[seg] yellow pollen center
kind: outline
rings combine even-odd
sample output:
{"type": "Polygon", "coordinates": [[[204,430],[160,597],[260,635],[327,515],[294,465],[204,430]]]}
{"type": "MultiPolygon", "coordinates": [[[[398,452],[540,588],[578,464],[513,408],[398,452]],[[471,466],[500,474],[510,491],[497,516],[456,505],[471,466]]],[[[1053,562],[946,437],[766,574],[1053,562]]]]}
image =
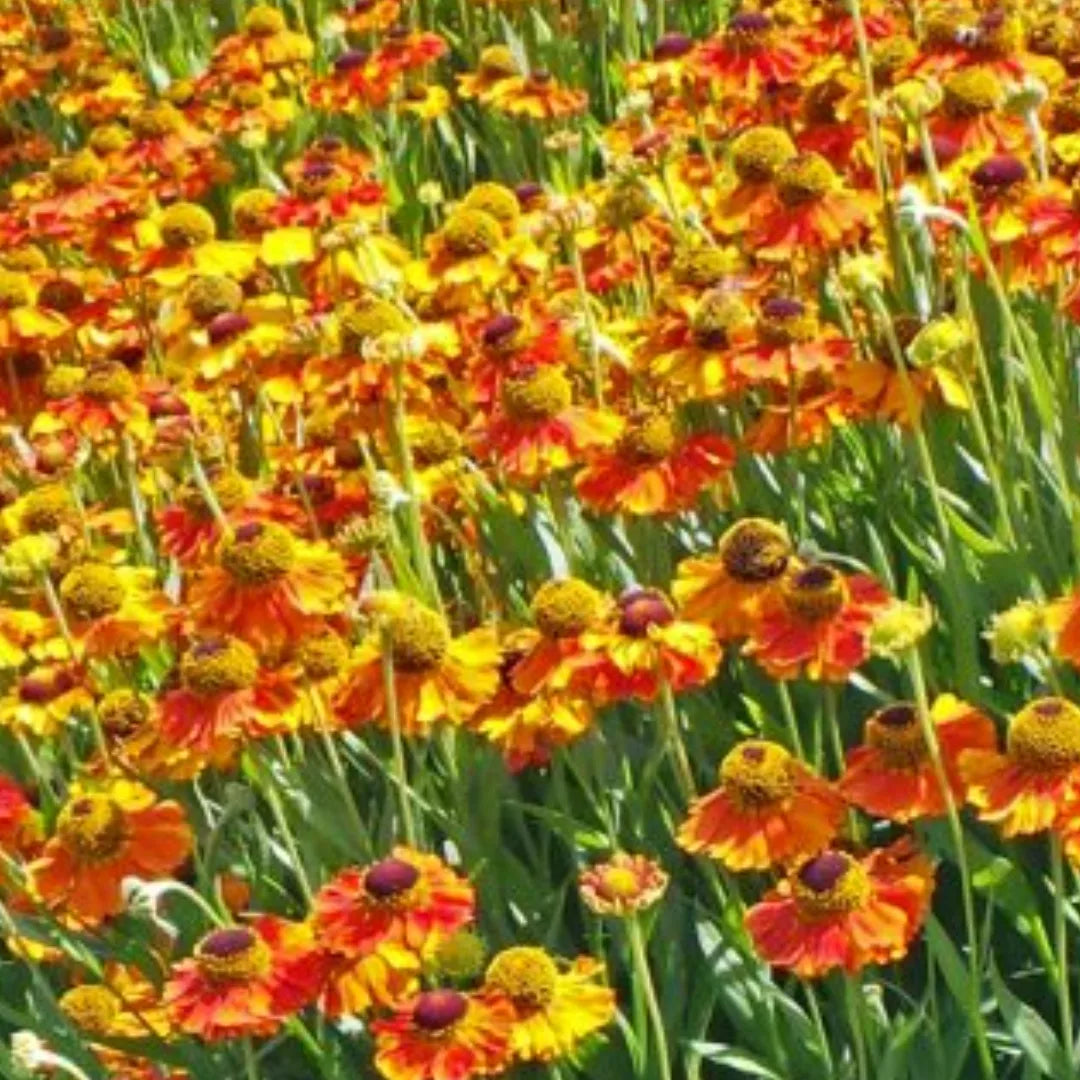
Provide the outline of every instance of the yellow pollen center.
{"type": "Polygon", "coordinates": [[[725,570],[730,577],[740,584],[760,584],[775,580],[784,573],[792,552],[790,540],[782,527],[765,519],[747,518],[733,525],[722,537],[719,543],[719,554],[725,570]]]}
{"type": "Polygon", "coordinates": [[[1038,773],[1050,773],[1069,770],[1080,765],[1080,708],[1063,698],[1047,697],[1029,703],[1014,716],[1008,730],[1007,744],[1008,756],[1026,770],[1038,773]]]}
{"type": "Polygon", "coordinates": [[[868,902],[872,889],[868,874],[855,859],[843,852],[827,851],[803,864],[790,880],[800,916],[811,920],[829,917],[857,910],[868,902]]]}
{"type": "Polygon", "coordinates": [[[488,79],[495,79],[512,77],[518,73],[518,68],[511,51],[508,47],[499,45],[485,47],[480,55],[479,72],[488,79]]]}
{"type": "Polygon", "coordinates": [[[453,213],[446,222],[441,233],[446,247],[451,254],[458,257],[476,256],[492,252],[498,248],[502,239],[502,228],[498,219],[485,210],[462,207],[453,213]]]}
{"type": "Polygon", "coordinates": [[[295,558],[295,542],[291,533],[284,527],[273,523],[267,523],[256,526],[241,526],[233,537],[226,542],[221,554],[221,564],[230,576],[239,586],[253,587],[268,585],[278,581],[292,568],[295,558]]]}
{"type": "Polygon", "coordinates": [[[813,564],[787,572],[782,584],[782,594],[785,605],[791,615],[809,622],[825,621],[835,615],[843,606],[845,595],[843,579],[837,571],[823,564],[813,564]]]}
{"type": "Polygon", "coordinates": [[[365,342],[378,340],[386,335],[399,335],[407,333],[410,328],[410,321],[398,306],[390,301],[381,299],[373,299],[347,311],[341,318],[340,330],[341,346],[345,354],[359,354],[365,342]]]}
{"type": "Polygon", "coordinates": [[[122,809],[114,800],[102,794],[88,794],[73,799],[64,806],[57,819],[56,832],[63,845],[84,863],[97,864],[110,861],[124,848],[128,835],[127,823],[122,809]]]}
{"type": "Polygon", "coordinates": [[[97,715],[102,728],[108,734],[123,736],[128,735],[137,730],[144,724],[149,714],[148,704],[140,695],[127,688],[109,692],[97,706],[97,715]]]}
{"type": "Polygon", "coordinates": [[[792,757],[782,746],[765,740],[749,740],[739,744],[728,753],[721,764],[719,774],[723,789],[741,809],[752,810],[774,805],[791,795],[796,785],[792,757]]]}
{"type": "Polygon", "coordinates": [[[70,493],[64,486],[56,484],[44,486],[27,493],[21,517],[22,526],[29,533],[52,532],[73,516],[74,506],[70,493]]]}
{"type": "Polygon", "coordinates": [[[315,680],[326,679],[342,671],[348,658],[348,648],[344,640],[335,632],[328,630],[321,634],[309,636],[301,642],[297,653],[297,657],[307,676],[315,680]]]}
{"type": "Polygon", "coordinates": [[[500,401],[509,418],[524,422],[551,419],[566,409],[572,402],[572,388],[569,380],[561,368],[555,365],[544,365],[529,373],[507,379],[502,385],[500,401]]]}
{"type": "Polygon", "coordinates": [[[752,315],[743,301],[722,288],[716,288],[703,293],[689,323],[696,343],[703,348],[724,348],[730,345],[733,335],[750,327],[753,323],[752,315]]]}
{"type": "Polygon", "coordinates": [[[943,84],[945,114],[955,119],[970,118],[993,111],[1001,106],[1004,100],[1004,90],[996,75],[986,68],[968,67],[951,74],[943,84]]]}
{"type": "Polygon", "coordinates": [[[676,254],[671,267],[672,276],[676,283],[698,289],[710,288],[722,283],[732,272],[732,262],[730,254],[718,247],[700,247],[681,250],[676,254]]]}
{"type": "Polygon", "coordinates": [[[736,137],[731,146],[732,164],[740,180],[750,183],[758,183],[772,180],[780,168],[797,155],[797,150],[789,135],[781,129],[768,126],[757,126],[749,129],[736,137]]]}
{"type": "Polygon", "coordinates": [[[553,960],[543,949],[525,946],[517,946],[506,949],[494,957],[487,970],[485,980],[486,986],[504,994],[519,1007],[536,1010],[543,1009],[553,1001],[558,984],[558,971],[553,960]]]}
{"type": "Polygon", "coordinates": [[[160,217],[159,229],[163,244],[170,250],[179,251],[206,243],[213,239],[216,234],[216,226],[213,218],[208,211],[198,204],[186,202],[180,202],[169,206],[160,217]]]}
{"type": "Polygon", "coordinates": [[[385,624],[391,647],[395,668],[406,673],[423,673],[434,669],[443,661],[451,641],[450,632],[443,617],[435,611],[414,600],[407,600],[389,611],[385,624]]]}
{"type": "Polygon", "coordinates": [[[889,768],[900,770],[917,769],[927,758],[927,749],[915,707],[907,703],[897,703],[879,710],[867,719],[864,734],[864,744],[877,750],[889,768]]]}
{"type": "Polygon", "coordinates": [[[214,931],[201,940],[195,950],[195,958],[201,973],[213,982],[247,982],[265,977],[270,972],[272,959],[269,946],[254,932],[245,928],[228,928],[214,931]]]}
{"type": "Polygon", "coordinates": [[[65,608],[79,620],[91,620],[114,614],[123,604],[125,593],[123,582],[116,570],[107,565],[92,563],[78,566],[69,571],[62,580],[60,586],[60,596],[65,608]]]}
{"type": "Polygon", "coordinates": [[[489,182],[482,182],[472,188],[463,201],[463,206],[470,210],[476,210],[485,212],[504,225],[512,225],[520,216],[520,207],[516,196],[512,190],[500,184],[489,182]]]}
{"type": "Polygon", "coordinates": [[[193,692],[206,697],[235,692],[250,688],[255,684],[258,674],[258,660],[255,652],[247,643],[235,638],[196,643],[184,656],[181,662],[181,678],[185,687],[193,692]]]}
{"type": "Polygon", "coordinates": [[[532,601],[531,610],[533,619],[538,629],[548,638],[559,639],[576,637],[589,628],[599,616],[601,607],[600,595],[592,586],[575,577],[563,580],[545,582],[537,591],[532,601]]]}
{"type": "Polygon", "coordinates": [[[485,943],[474,933],[467,930],[462,930],[441,941],[436,948],[434,959],[437,970],[446,977],[452,979],[470,979],[482,971],[486,957],[485,943]]]}
{"type": "Polygon", "coordinates": [[[640,891],[640,881],[633,871],[626,867],[611,866],[603,871],[598,882],[598,891],[607,900],[629,900],[637,896],[640,891]]]}
{"type": "Polygon", "coordinates": [[[203,324],[211,322],[215,317],[230,312],[238,311],[242,304],[244,298],[242,286],[228,277],[213,275],[197,277],[190,283],[185,300],[187,309],[196,321],[203,324]]]}
{"type": "Polygon", "coordinates": [[[137,384],[131,373],[121,363],[107,363],[96,367],[87,374],[81,388],[82,393],[94,400],[107,403],[131,400],[137,394],[137,384]]]}
{"type": "Polygon", "coordinates": [[[629,427],[620,442],[619,449],[623,456],[635,462],[646,463],[662,461],[672,453],[677,445],[677,435],[671,417],[660,414],[654,414],[629,427]]]}
{"type": "Polygon", "coordinates": [[[766,303],[759,317],[756,326],[757,336],[762,344],[775,348],[785,348],[794,344],[807,343],[813,340],[818,334],[819,328],[817,319],[812,309],[800,304],[798,311],[793,304],[788,311],[784,305],[766,303]]]}
{"type": "Polygon", "coordinates": [[[789,207],[798,207],[818,200],[832,191],[836,184],[836,174],[827,160],[819,154],[810,152],[798,156],[785,163],[776,173],[777,191],[782,202],[789,207]]]}

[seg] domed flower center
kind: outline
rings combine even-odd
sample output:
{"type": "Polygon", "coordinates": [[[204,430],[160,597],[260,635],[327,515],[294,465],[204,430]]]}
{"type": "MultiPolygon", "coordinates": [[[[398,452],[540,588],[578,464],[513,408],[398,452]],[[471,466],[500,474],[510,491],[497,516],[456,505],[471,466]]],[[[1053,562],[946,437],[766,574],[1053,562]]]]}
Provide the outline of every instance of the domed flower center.
{"type": "Polygon", "coordinates": [[[745,330],[753,325],[753,319],[744,302],[737,296],[733,295],[721,286],[703,292],[690,320],[690,327],[695,342],[699,347],[707,349],[722,349],[728,347],[739,331],[745,330]]]}
{"type": "Polygon", "coordinates": [[[633,462],[645,464],[663,461],[675,450],[678,440],[672,417],[658,413],[654,413],[631,422],[619,444],[620,453],[633,462]]]}
{"type": "Polygon", "coordinates": [[[506,379],[502,384],[500,400],[503,408],[511,419],[521,422],[535,422],[551,419],[565,410],[572,402],[572,388],[569,380],[561,367],[554,365],[543,365],[506,379]]]}
{"type": "Polygon", "coordinates": [[[772,22],[765,13],[753,11],[737,12],[729,21],[725,36],[726,42],[732,46],[736,52],[744,52],[756,50],[765,46],[771,36],[772,22]]]}
{"type": "Polygon", "coordinates": [[[518,73],[518,68],[511,51],[507,46],[499,45],[493,45],[484,48],[480,55],[479,66],[479,73],[488,79],[496,79],[512,77],[518,73]]]}
{"type": "Polygon", "coordinates": [[[425,1032],[435,1033],[444,1031],[462,1018],[468,1010],[468,998],[463,994],[452,990],[442,989],[422,993],[417,1000],[413,1012],[413,1022],[425,1032]]]}
{"type": "MultiPolygon", "coordinates": [[[[210,475],[210,487],[219,507],[226,513],[236,509],[244,503],[248,496],[248,483],[242,475],[231,469],[220,469],[210,475]]],[[[178,501],[189,515],[211,521],[213,515],[200,488],[193,482],[185,484],[178,493],[178,501]]]]}
{"type": "Polygon", "coordinates": [[[865,870],[852,856],[840,851],[826,851],[804,863],[791,880],[793,892],[800,914],[811,919],[828,917],[853,911],[865,905],[871,896],[871,883],[865,870]]]}
{"type": "Polygon", "coordinates": [[[29,303],[31,299],[29,281],[25,275],[6,269],[0,268],[0,309],[6,310],[25,305],[29,303]]]}
{"type": "Polygon", "coordinates": [[[588,629],[595,623],[601,612],[601,596],[592,586],[577,578],[545,582],[537,591],[532,601],[531,610],[534,623],[545,637],[556,640],[576,637],[588,629]]]}
{"type": "Polygon", "coordinates": [[[400,897],[411,889],[419,881],[420,871],[415,865],[400,859],[388,858],[371,866],[364,875],[364,887],[369,896],[381,901],[391,900],[400,897]]]}
{"type": "Polygon", "coordinates": [[[130,371],[121,363],[109,362],[93,368],[86,376],[81,389],[85,395],[97,401],[107,403],[112,402],[129,401],[137,395],[138,388],[135,380],[130,371]]]}
{"type": "Polygon", "coordinates": [[[1028,704],[1014,716],[1008,730],[1007,747],[1009,757],[1023,768],[1036,773],[1052,773],[1070,770],[1080,765],[1080,708],[1063,698],[1047,697],[1028,704]]]}
{"type": "Polygon", "coordinates": [[[141,110],[131,118],[131,129],[139,139],[157,139],[180,131],[184,125],[184,115],[171,103],[164,102],[141,110]]]}
{"type": "Polygon", "coordinates": [[[244,30],[253,37],[269,37],[280,33],[286,29],[286,21],[284,15],[278,8],[267,4],[255,6],[248,11],[244,20],[244,30]]]}
{"type": "Polygon", "coordinates": [[[78,620],[94,620],[113,614],[118,611],[123,603],[125,595],[124,585],[117,571],[108,565],[97,563],[89,563],[75,567],[66,574],[60,583],[60,596],[64,606],[78,620]]]}
{"type": "Polygon", "coordinates": [[[481,255],[496,251],[502,240],[502,228],[498,219],[485,210],[463,207],[453,213],[444,224],[442,231],[442,238],[447,249],[451,255],[462,258],[481,255]]]}
{"type": "Polygon", "coordinates": [[[410,437],[410,446],[415,463],[421,467],[428,467],[448,461],[459,455],[462,447],[461,435],[451,424],[433,420],[421,423],[410,437]]]}
{"type": "Polygon", "coordinates": [[[885,39],[875,43],[871,59],[873,76],[877,86],[884,86],[890,84],[896,75],[908,66],[918,54],[918,49],[914,41],[908,38],[899,36],[885,39]]]}
{"type": "Polygon", "coordinates": [[[482,343],[487,348],[498,351],[513,349],[517,343],[517,337],[523,326],[522,321],[517,317],[511,314],[501,314],[490,320],[484,327],[481,334],[482,343]]]}
{"type": "Polygon", "coordinates": [[[443,975],[452,979],[468,979],[478,974],[483,968],[486,956],[485,944],[476,934],[468,930],[459,930],[447,938],[443,939],[436,947],[434,960],[437,970],[443,975]]]}
{"type": "Polygon", "coordinates": [[[646,637],[651,626],[668,626],[675,618],[674,612],[666,597],[659,590],[635,588],[627,591],[619,598],[620,618],[620,632],[633,637],[646,637]]]}
{"type": "Polygon", "coordinates": [[[292,567],[295,559],[295,542],[291,533],[284,527],[273,523],[252,523],[242,524],[236,529],[232,538],[226,542],[221,554],[221,565],[239,586],[256,587],[275,583],[287,574],[292,567]]]}
{"type": "Polygon", "coordinates": [[[540,947],[516,946],[504,950],[494,957],[486,972],[485,983],[487,987],[502,993],[520,1008],[538,1010],[545,1008],[554,1000],[558,982],[558,970],[552,958],[540,947]]]}
{"type": "Polygon", "coordinates": [[[61,1012],[81,1031],[89,1035],[102,1036],[108,1033],[120,1012],[120,1000],[115,992],[103,985],[85,985],[74,987],[63,994],[58,1001],[61,1012]]]}
{"type": "Polygon", "coordinates": [[[263,978],[270,972],[272,958],[269,946],[251,929],[242,927],[214,930],[199,942],[195,950],[195,958],[201,973],[210,980],[216,982],[246,982],[263,978]]]}
{"type": "Polygon", "coordinates": [[[204,324],[212,322],[217,316],[236,311],[243,302],[243,289],[238,283],[227,277],[215,275],[206,275],[194,279],[188,287],[185,299],[187,309],[198,322],[204,324]]]}
{"type": "Polygon", "coordinates": [[[395,304],[387,300],[374,299],[351,308],[342,317],[340,327],[341,348],[346,354],[359,355],[365,343],[378,340],[388,335],[400,335],[409,332],[410,323],[404,312],[395,304]]]}
{"type": "Polygon", "coordinates": [[[216,226],[213,218],[208,211],[198,204],[187,202],[179,202],[171,205],[163,212],[159,224],[159,230],[164,247],[172,251],[181,251],[207,243],[216,236],[216,226]]]}
{"type": "Polygon", "coordinates": [[[354,71],[363,67],[368,61],[370,54],[366,49],[350,48],[335,59],[333,67],[339,73],[344,73],[354,71]]]}
{"type": "Polygon", "coordinates": [[[125,688],[109,692],[97,705],[97,715],[102,728],[108,734],[119,736],[127,736],[142,727],[149,715],[149,708],[145,699],[133,690],[125,688]]]}
{"type": "Polygon", "coordinates": [[[387,614],[385,624],[391,647],[395,669],[404,673],[419,674],[433,670],[443,661],[451,642],[451,635],[445,620],[439,613],[414,600],[409,599],[398,605],[393,606],[387,614]]]}
{"type": "Polygon", "coordinates": [[[127,823],[122,809],[112,798],[101,794],[86,794],[69,801],[60,812],[56,825],[56,832],[63,845],[84,863],[95,864],[111,861],[123,848],[128,836],[127,823]]]}
{"type": "Polygon", "coordinates": [[[896,769],[909,769],[918,767],[926,758],[927,751],[917,711],[914,705],[907,703],[896,703],[880,709],[866,720],[864,739],[866,745],[878,750],[888,767],[896,769]]]}
{"type": "Polygon", "coordinates": [[[210,319],[206,326],[207,341],[214,346],[221,345],[239,336],[249,330],[253,324],[247,316],[239,312],[227,311],[216,315],[210,319]]]}
{"type": "Polygon", "coordinates": [[[47,704],[73,688],[75,680],[69,672],[63,669],[53,669],[27,675],[18,682],[18,696],[21,701],[32,704],[47,704]]]}
{"type": "Polygon", "coordinates": [[[504,225],[511,225],[516,222],[520,214],[520,209],[517,199],[512,190],[498,183],[482,182],[472,188],[463,201],[463,206],[470,210],[485,212],[504,225]]]}
{"type": "Polygon", "coordinates": [[[843,578],[836,570],[824,564],[817,563],[789,572],[782,583],[783,600],[791,615],[810,622],[824,621],[838,613],[843,605],[845,597],[843,578]]]}
{"type": "Polygon", "coordinates": [[[302,640],[297,651],[297,658],[307,676],[316,681],[327,679],[342,671],[348,659],[348,646],[342,637],[331,629],[321,633],[310,635],[302,640]]]}
{"type": "Polygon", "coordinates": [[[691,51],[694,45],[693,39],[684,34],[676,32],[670,32],[661,36],[655,44],[652,55],[654,61],[664,61],[673,60],[684,56],[691,51]]]}
{"type": "Polygon", "coordinates": [[[25,496],[24,506],[21,517],[21,523],[24,530],[30,533],[52,532],[59,528],[65,521],[73,516],[74,506],[70,493],[62,484],[51,484],[33,490],[25,496]]]}
{"type": "Polygon", "coordinates": [[[682,249],[676,253],[671,266],[671,274],[676,283],[700,290],[720,285],[732,274],[733,266],[731,256],[721,248],[701,246],[682,249]]]}
{"type": "Polygon", "coordinates": [[[82,150],[67,158],[60,159],[50,165],[49,174],[55,188],[64,191],[69,191],[101,180],[105,174],[105,166],[92,151],[82,150]]]}
{"type": "Polygon", "coordinates": [[[762,584],[779,578],[784,572],[792,553],[790,540],[782,527],[764,519],[748,518],[738,522],[726,531],[719,543],[719,554],[726,573],[739,584],[762,584]]]}
{"type": "Polygon", "coordinates": [[[791,159],[778,169],[776,176],[777,191],[782,203],[791,208],[796,208],[819,200],[832,191],[836,184],[836,174],[826,158],[814,152],[808,152],[791,159]]]}
{"type": "Polygon", "coordinates": [[[795,344],[811,342],[818,334],[819,328],[815,312],[801,301],[795,298],[778,296],[768,298],[762,303],[757,324],[757,334],[761,343],[774,348],[783,348],[795,344]]]}
{"type": "Polygon", "coordinates": [[[778,744],[763,740],[748,740],[737,745],[725,757],[720,767],[719,776],[724,790],[741,809],[754,810],[772,806],[791,795],[795,787],[793,760],[788,751],[778,744]]]}
{"type": "Polygon", "coordinates": [[[946,77],[943,86],[944,97],[943,106],[946,114],[953,119],[970,119],[996,110],[1003,104],[1005,93],[1001,83],[995,74],[989,69],[977,67],[964,67],[946,77]]]}
{"type": "Polygon", "coordinates": [[[783,129],[763,125],[749,128],[736,137],[731,146],[732,164],[739,179],[748,183],[759,183],[773,180],[778,170],[796,156],[797,150],[793,141],[783,129]]]}
{"type": "Polygon", "coordinates": [[[971,180],[976,194],[982,196],[1001,195],[1018,185],[1023,184],[1028,179],[1028,171],[1024,163],[1014,156],[1003,154],[994,156],[984,161],[971,172],[971,180]]]}
{"type": "Polygon", "coordinates": [[[641,891],[641,883],[638,877],[630,868],[623,866],[609,866],[603,870],[597,883],[597,892],[605,899],[610,901],[619,900],[628,900],[636,898],[641,891]]]}
{"type": "Polygon", "coordinates": [[[255,651],[246,643],[236,638],[229,637],[201,641],[192,646],[181,660],[181,678],[185,687],[200,696],[211,697],[247,689],[255,684],[258,674],[258,661],[255,651]]]}
{"type": "Polygon", "coordinates": [[[56,277],[49,280],[42,287],[38,296],[38,306],[50,310],[62,313],[72,312],[83,304],[85,297],[84,290],[78,283],[65,278],[56,277]]]}

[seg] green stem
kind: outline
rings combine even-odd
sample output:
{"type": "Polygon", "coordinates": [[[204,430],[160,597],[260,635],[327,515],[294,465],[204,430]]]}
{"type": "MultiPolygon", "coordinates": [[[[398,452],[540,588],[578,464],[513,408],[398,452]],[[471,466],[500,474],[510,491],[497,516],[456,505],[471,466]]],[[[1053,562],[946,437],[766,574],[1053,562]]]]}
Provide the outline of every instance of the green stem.
{"type": "Polygon", "coordinates": [[[661,672],[659,698],[663,735],[675,764],[681,791],[687,802],[691,801],[696,795],[696,786],[691,765],[681,733],[675,698],[669,682],[661,672]]]}
{"type": "Polygon", "coordinates": [[[848,976],[845,980],[845,1001],[855,1054],[858,1080],[869,1080],[869,1076],[865,1035],[862,1023],[862,1015],[861,988],[854,977],[848,976]]]}
{"type": "Polygon", "coordinates": [[[644,994],[655,1041],[656,1054],[659,1064],[658,1071],[655,1075],[661,1080],[672,1080],[671,1061],[667,1040],[665,1023],[649,965],[644,935],[639,918],[635,913],[627,918],[626,924],[636,979],[644,994]]]}
{"type": "Polygon", "coordinates": [[[1061,1029],[1062,1043],[1070,1063],[1074,1058],[1074,1037],[1072,1011],[1070,996],[1068,946],[1065,913],[1065,882],[1062,838],[1056,833],[1052,833],[1050,850],[1053,891],[1054,931],[1057,991],[1061,1029]]]}
{"type": "Polygon", "coordinates": [[[386,715],[391,738],[393,774],[398,792],[402,828],[409,847],[416,847],[417,836],[413,818],[405,752],[396,691],[392,646],[388,632],[384,630],[382,637],[382,669],[386,715]]]}

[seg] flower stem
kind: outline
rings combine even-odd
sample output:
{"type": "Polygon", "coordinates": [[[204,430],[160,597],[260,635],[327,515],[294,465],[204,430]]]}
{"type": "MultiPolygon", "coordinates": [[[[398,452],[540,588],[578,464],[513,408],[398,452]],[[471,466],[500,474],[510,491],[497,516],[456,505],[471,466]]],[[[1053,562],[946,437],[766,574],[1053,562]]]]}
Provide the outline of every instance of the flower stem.
{"type": "Polygon", "coordinates": [[[665,1023],[649,965],[644,935],[639,918],[636,914],[627,917],[626,924],[636,979],[645,996],[646,1004],[655,1040],[655,1056],[659,1062],[659,1068],[656,1074],[661,1080],[672,1080],[671,1062],[666,1033],[665,1023]]]}
{"type": "Polygon", "coordinates": [[[996,1074],[981,1007],[981,980],[979,943],[973,896],[962,823],[942,757],[935,726],[931,718],[928,693],[921,659],[917,648],[913,647],[907,653],[907,666],[916,701],[917,711],[925,744],[943,800],[960,876],[963,913],[968,943],[969,990],[968,1017],[974,1037],[981,1073],[988,1080],[993,1080],[996,1074]]]}
{"type": "Polygon", "coordinates": [[[1074,1039],[1072,1009],[1070,997],[1068,948],[1065,912],[1065,882],[1062,838],[1056,833],[1052,833],[1050,849],[1054,915],[1054,942],[1055,946],[1057,990],[1061,1028],[1062,1045],[1070,1062],[1074,1061],[1074,1039]]]}
{"type": "Polygon", "coordinates": [[[666,677],[661,673],[659,677],[660,683],[660,712],[664,730],[663,735],[675,763],[681,790],[685,799],[689,802],[696,796],[696,787],[688,755],[682,738],[674,694],[666,677]]]}
{"type": "Polygon", "coordinates": [[[382,644],[382,670],[387,721],[391,736],[393,773],[398,792],[402,827],[406,841],[411,846],[416,846],[416,831],[413,819],[405,753],[396,690],[392,649],[388,634],[384,629],[382,644]]]}

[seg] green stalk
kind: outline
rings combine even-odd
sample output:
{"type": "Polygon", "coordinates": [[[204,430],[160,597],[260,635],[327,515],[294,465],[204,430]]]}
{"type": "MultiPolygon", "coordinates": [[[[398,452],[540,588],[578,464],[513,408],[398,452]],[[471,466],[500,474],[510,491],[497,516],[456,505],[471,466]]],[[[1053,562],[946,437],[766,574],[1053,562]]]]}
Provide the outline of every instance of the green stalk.
{"type": "Polygon", "coordinates": [[[395,684],[392,644],[385,628],[382,633],[381,659],[386,713],[392,744],[392,762],[393,774],[398,794],[402,828],[409,847],[416,847],[417,837],[412,811],[406,759],[395,684]]]}
{"type": "Polygon", "coordinates": [[[1060,835],[1053,831],[1050,842],[1051,868],[1053,891],[1054,938],[1056,962],[1056,977],[1062,1044],[1070,1062],[1074,1061],[1074,1035],[1072,1011],[1070,996],[1068,946],[1065,913],[1065,883],[1063,845],[1060,835]]]}
{"type": "Polygon", "coordinates": [[[632,955],[635,977],[644,994],[655,1042],[655,1056],[658,1060],[659,1066],[656,1076],[663,1080],[671,1080],[672,1076],[670,1055],[663,1015],[649,965],[645,940],[639,917],[635,913],[626,918],[626,926],[632,955]]]}

